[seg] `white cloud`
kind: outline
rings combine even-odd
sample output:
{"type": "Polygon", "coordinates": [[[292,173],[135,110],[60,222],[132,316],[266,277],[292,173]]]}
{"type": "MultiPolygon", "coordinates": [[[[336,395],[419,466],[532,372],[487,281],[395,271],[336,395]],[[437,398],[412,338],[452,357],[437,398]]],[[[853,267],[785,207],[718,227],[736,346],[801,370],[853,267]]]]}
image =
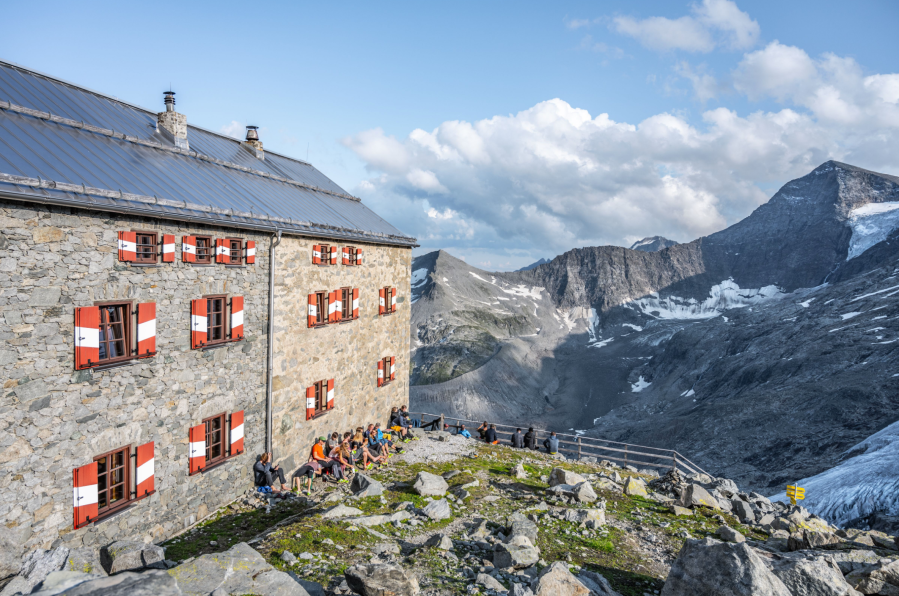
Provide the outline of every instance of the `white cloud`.
{"type": "Polygon", "coordinates": [[[242,139],[245,137],[246,125],[235,120],[233,120],[228,124],[221,127],[218,132],[236,139],[242,139]]]}
{"type": "Polygon", "coordinates": [[[718,47],[726,47],[732,49],[747,49],[753,47],[758,41],[760,30],[758,23],[737,7],[736,3],[730,0],[703,0],[702,4],[691,6],[692,16],[684,16],[674,19],[655,16],[640,20],[627,16],[620,16],[612,19],[612,26],[617,32],[634,38],[647,48],[663,51],[678,50],[707,53],[718,47]]]}
{"type": "Polygon", "coordinates": [[[698,70],[694,68],[686,62],[682,61],[675,66],[675,71],[680,75],[690,81],[692,85],[696,99],[704,103],[718,96],[720,86],[718,81],[713,75],[709,74],[703,70],[698,70]]]}

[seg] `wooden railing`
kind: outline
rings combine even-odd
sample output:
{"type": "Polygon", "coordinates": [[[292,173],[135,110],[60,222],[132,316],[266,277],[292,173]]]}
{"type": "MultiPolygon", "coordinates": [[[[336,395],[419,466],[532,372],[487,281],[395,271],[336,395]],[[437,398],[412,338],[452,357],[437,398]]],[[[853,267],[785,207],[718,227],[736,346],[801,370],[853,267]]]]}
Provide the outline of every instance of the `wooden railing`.
{"type": "MultiPolygon", "coordinates": [[[[665,471],[675,469],[685,474],[708,474],[698,466],[676,451],[556,432],[559,443],[559,452],[567,456],[586,457],[594,457],[640,468],[657,468],[665,471]]],[[[478,439],[477,427],[483,422],[435,414],[416,412],[409,412],[412,418],[420,422],[421,429],[430,430],[443,430],[445,426],[454,431],[458,430],[461,424],[467,423],[466,428],[472,435],[473,439],[478,439]]],[[[517,427],[494,422],[501,445],[511,445],[511,434],[515,432],[517,427]]],[[[543,441],[551,435],[549,430],[534,428],[537,435],[536,446],[543,451],[543,441]]],[[[522,435],[528,430],[522,427],[522,435]]]]}

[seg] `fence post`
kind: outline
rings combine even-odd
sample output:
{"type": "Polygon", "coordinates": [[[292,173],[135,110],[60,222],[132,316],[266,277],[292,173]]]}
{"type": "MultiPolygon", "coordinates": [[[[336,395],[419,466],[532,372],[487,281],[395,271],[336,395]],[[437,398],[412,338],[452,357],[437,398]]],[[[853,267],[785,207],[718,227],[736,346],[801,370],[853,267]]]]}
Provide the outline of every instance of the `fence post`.
{"type": "Polygon", "coordinates": [[[445,418],[443,413],[441,413],[439,420],[439,426],[437,430],[442,431],[444,430],[445,422],[445,418]]]}
{"type": "Polygon", "coordinates": [[[625,444],[624,449],[624,460],[626,466],[628,463],[628,446],[629,445],[625,444]]]}
{"type": "Polygon", "coordinates": [[[677,451],[673,452],[673,468],[671,468],[675,471],[677,471],[677,451]]]}
{"type": "Polygon", "coordinates": [[[577,437],[578,451],[578,459],[580,459],[582,454],[581,449],[581,440],[580,436],[577,437]]]}

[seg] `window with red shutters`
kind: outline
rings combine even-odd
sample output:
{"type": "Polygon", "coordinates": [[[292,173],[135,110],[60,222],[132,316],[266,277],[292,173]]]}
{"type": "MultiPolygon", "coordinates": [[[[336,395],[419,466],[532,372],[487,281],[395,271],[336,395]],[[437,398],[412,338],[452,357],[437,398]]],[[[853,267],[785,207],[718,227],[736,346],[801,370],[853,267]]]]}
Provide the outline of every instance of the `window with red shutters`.
{"type": "Polygon", "coordinates": [[[99,348],[98,365],[113,363],[133,358],[132,349],[132,302],[116,303],[97,303],[99,310],[99,348]]]}
{"type": "Polygon", "coordinates": [[[134,262],[146,264],[156,264],[158,261],[158,234],[155,232],[147,232],[135,231],[136,241],[135,258],[134,262]]]}
{"type": "Polygon", "coordinates": [[[225,413],[222,413],[202,421],[205,426],[205,443],[206,445],[205,468],[226,458],[225,441],[225,413]]]}
{"type": "Polygon", "coordinates": [[[353,289],[348,287],[339,289],[341,300],[341,310],[340,315],[341,321],[349,321],[353,319],[353,289]]]}
{"type": "Polygon", "coordinates": [[[240,265],[244,264],[243,244],[243,240],[239,238],[230,238],[226,240],[228,248],[229,246],[230,260],[230,265],[240,265]]]}
{"type": "Polygon", "coordinates": [[[210,264],[214,262],[215,246],[211,236],[199,236],[196,237],[196,263],[201,264],[210,264]]]}
{"type": "Polygon", "coordinates": [[[322,244],[320,249],[321,253],[321,261],[320,265],[325,266],[331,264],[331,245],[322,244]]]}
{"type": "Polygon", "coordinates": [[[381,383],[381,387],[391,382],[390,374],[391,366],[391,357],[386,357],[381,360],[381,364],[383,372],[383,379],[381,383]]]}
{"type": "Polygon", "coordinates": [[[226,308],[226,295],[216,295],[214,296],[204,296],[207,300],[207,336],[206,345],[211,345],[221,343],[227,341],[226,308]]]}
{"type": "Polygon", "coordinates": [[[316,316],[316,325],[324,325],[328,324],[328,314],[329,310],[328,297],[328,292],[324,291],[315,291],[316,301],[316,307],[317,311],[316,316]]]}
{"type": "Polygon", "coordinates": [[[382,314],[390,314],[396,311],[392,302],[393,288],[389,286],[385,286],[381,291],[383,295],[381,299],[384,301],[383,312],[382,314]]]}
{"type": "Polygon", "coordinates": [[[125,506],[131,501],[130,462],[131,448],[128,446],[94,457],[94,460],[97,464],[98,517],[114,512],[125,506]]]}
{"type": "Polygon", "coordinates": [[[357,251],[356,247],[349,246],[347,247],[349,255],[349,265],[353,266],[357,265],[357,251]]]}
{"type": "Polygon", "coordinates": [[[315,410],[314,415],[321,414],[327,410],[327,380],[317,381],[313,386],[315,391],[315,410]]]}

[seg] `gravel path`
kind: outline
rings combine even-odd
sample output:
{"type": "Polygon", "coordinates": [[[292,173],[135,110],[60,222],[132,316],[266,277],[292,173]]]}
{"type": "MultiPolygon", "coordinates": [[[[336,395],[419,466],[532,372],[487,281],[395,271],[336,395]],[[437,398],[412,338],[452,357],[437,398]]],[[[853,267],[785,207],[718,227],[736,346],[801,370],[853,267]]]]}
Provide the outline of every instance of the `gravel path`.
{"type": "Polygon", "coordinates": [[[455,460],[469,455],[476,450],[477,444],[474,439],[469,439],[456,435],[448,435],[446,441],[439,441],[431,439],[428,435],[432,434],[415,429],[415,435],[423,437],[419,440],[403,444],[406,453],[396,457],[409,464],[426,463],[441,463],[455,460]]]}

